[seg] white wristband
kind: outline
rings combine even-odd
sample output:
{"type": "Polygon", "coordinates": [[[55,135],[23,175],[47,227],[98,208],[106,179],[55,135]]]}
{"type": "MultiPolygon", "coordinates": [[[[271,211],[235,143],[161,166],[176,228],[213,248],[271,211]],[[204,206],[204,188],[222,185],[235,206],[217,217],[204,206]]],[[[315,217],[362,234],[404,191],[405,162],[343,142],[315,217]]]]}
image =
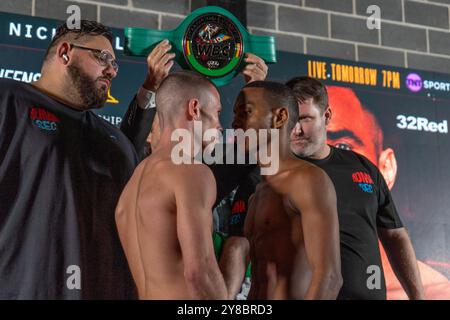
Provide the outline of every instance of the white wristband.
{"type": "Polygon", "coordinates": [[[156,107],[155,98],[155,92],[146,89],[141,86],[138,91],[137,94],[137,103],[140,108],[145,110],[147,109],[154,108],[156,107]]]}

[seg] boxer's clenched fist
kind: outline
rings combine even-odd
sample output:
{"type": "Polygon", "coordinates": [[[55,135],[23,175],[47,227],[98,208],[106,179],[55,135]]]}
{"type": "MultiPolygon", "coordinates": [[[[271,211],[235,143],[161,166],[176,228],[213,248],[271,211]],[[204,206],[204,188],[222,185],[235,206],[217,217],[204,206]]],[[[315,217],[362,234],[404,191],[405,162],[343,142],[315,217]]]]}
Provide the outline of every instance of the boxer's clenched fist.
{"type": "Polygon", "coordinates": [[[156,91],[161,83],[167,76],[174,63],[175,54],[169,52],[172,47],[168,40],[163,40],[150,53],[147,58],[148,71],[143,87],[148,90],[156,91]]]}

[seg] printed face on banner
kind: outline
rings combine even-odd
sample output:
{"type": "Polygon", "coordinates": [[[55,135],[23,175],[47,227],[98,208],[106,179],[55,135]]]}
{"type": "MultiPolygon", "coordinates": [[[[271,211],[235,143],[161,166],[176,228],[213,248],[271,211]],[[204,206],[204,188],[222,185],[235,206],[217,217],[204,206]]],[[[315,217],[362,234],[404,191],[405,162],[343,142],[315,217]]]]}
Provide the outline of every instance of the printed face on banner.
{"type": "Polygon", "coordinates": [[[350,150],[362,154],[375,164],[378,165],[378,159],[382,145],[383,134],[373,114],[362,106],[360,101],[352,89],[343,87],[329,86],[327,88],[330,108],[334,114],[327,128],[328,134],[327,143],[341,149],[350,150]]]}

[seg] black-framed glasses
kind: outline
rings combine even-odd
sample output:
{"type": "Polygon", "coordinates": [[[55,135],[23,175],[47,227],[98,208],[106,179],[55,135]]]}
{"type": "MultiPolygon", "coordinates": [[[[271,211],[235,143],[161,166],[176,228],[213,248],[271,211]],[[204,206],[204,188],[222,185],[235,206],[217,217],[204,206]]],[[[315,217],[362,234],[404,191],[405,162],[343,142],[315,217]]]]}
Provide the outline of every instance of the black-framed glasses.
{"type": "Polygon", "coordinates": [[[118,72],[119,66],[117,62],[109,51],[105,50],[101,50],[92,48],[85,47],[73,44],[69,44],[71,48],[76,48],[84,50],[91,51],[94,55],[99,63],[103,66],[108,66],[106,65],[111,64],[112,67],[117,74],[118,72]]]}

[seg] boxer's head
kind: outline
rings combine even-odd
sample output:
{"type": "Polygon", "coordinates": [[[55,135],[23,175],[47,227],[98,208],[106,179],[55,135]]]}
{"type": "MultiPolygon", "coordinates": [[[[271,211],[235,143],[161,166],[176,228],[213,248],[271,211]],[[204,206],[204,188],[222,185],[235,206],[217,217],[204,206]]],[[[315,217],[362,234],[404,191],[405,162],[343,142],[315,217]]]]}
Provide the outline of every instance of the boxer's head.
{"type": "Polygon", "coordinates": [[[295,126],[291,133],[291,149],[294,154],[301,157],[313,157],[321,151],[326,145],[326,128],[331,118],[331,110],[328,105],[328,98],[325,86],[319,81],[315,79],[307,77],[298,77],[290,80],[285,84],[293,90],[298,101],[299,116],[299,120],[295,126]]]}
{"type": "Polygon", "coordinates": [[[232,125],[233,129],[241,129],[245,130],[250,129],[258,130],[263,129],[278,129],[290,132],[298,119],[298,112],[296,99],[292,91],[288,87],[283,84],[269,81],[254,81],[243,87],[240,92],[234,106],[234,119],[232,125]]]}
{"type": "Polygon", "coordinates": [[[391,148],[383,149],[383,133],[376,118],[369,110],[365,109],[352,89],[348,88],[332,86],[327,87],[330,108],[333,110],[333,119],[329,124],[327,128],[328,132],[328,144],[344,149],[354,151],[363,155],[378,166],[385,179],[388,186],[391,189],[395,181],[397,169],[395,154],[391,148]]]}
{"type": "Polygon", "coordinates": [[[112,79],[117,75],[118,67],[112,45],[112,34],[106,27],[99,23],[93,21],[81,20],[79,29],[71,29],[65,24],[58,27],[56,33],[49,46],[46,53],[42,70],[43,76],[49,77],[53,77],[54,81],[62,81],[62,86],[66,99],[84,109],[89,109],[102,107],[107,100],[108,94],[112,79]]]}
{"type": "Polygon", "coordinates": [[[168,128],[172,130],[179,128],[187,129],[195,134],[194,125],[195,121],[201,122],[202,132],[202,137],[194,137],[201,140],[203,145],[207,144],[202,138],[206,130],[215,129],[222,131],[219,117],[221,110],[221,104],[219,92],[215,86],[210,80],[198,73],[191,71],[179,71],[170,74],[164,79],[156,93],[156,103],[159,119],[159,124],[161,132],[168,128]]]}
{"type": "Polygon", "coordinates": [[[242,131],[236,130],[235,135],[237,140],[238,150],[245,142],[245,151],[250,157],[250,159],[257,159],[262,175],[269,175],[276,174],[279,169],[280,157],[284,157],[290,154],[289,147],[289,136],[298,118],[298,111],[296,98],[292,90],[283,84],[269,81],[254,81],[242,88],[236,100],[233,110],[235,115],[232,125],[234,129],[240,129],[244,130],[244,136],[242,136],[242,131]]]}

